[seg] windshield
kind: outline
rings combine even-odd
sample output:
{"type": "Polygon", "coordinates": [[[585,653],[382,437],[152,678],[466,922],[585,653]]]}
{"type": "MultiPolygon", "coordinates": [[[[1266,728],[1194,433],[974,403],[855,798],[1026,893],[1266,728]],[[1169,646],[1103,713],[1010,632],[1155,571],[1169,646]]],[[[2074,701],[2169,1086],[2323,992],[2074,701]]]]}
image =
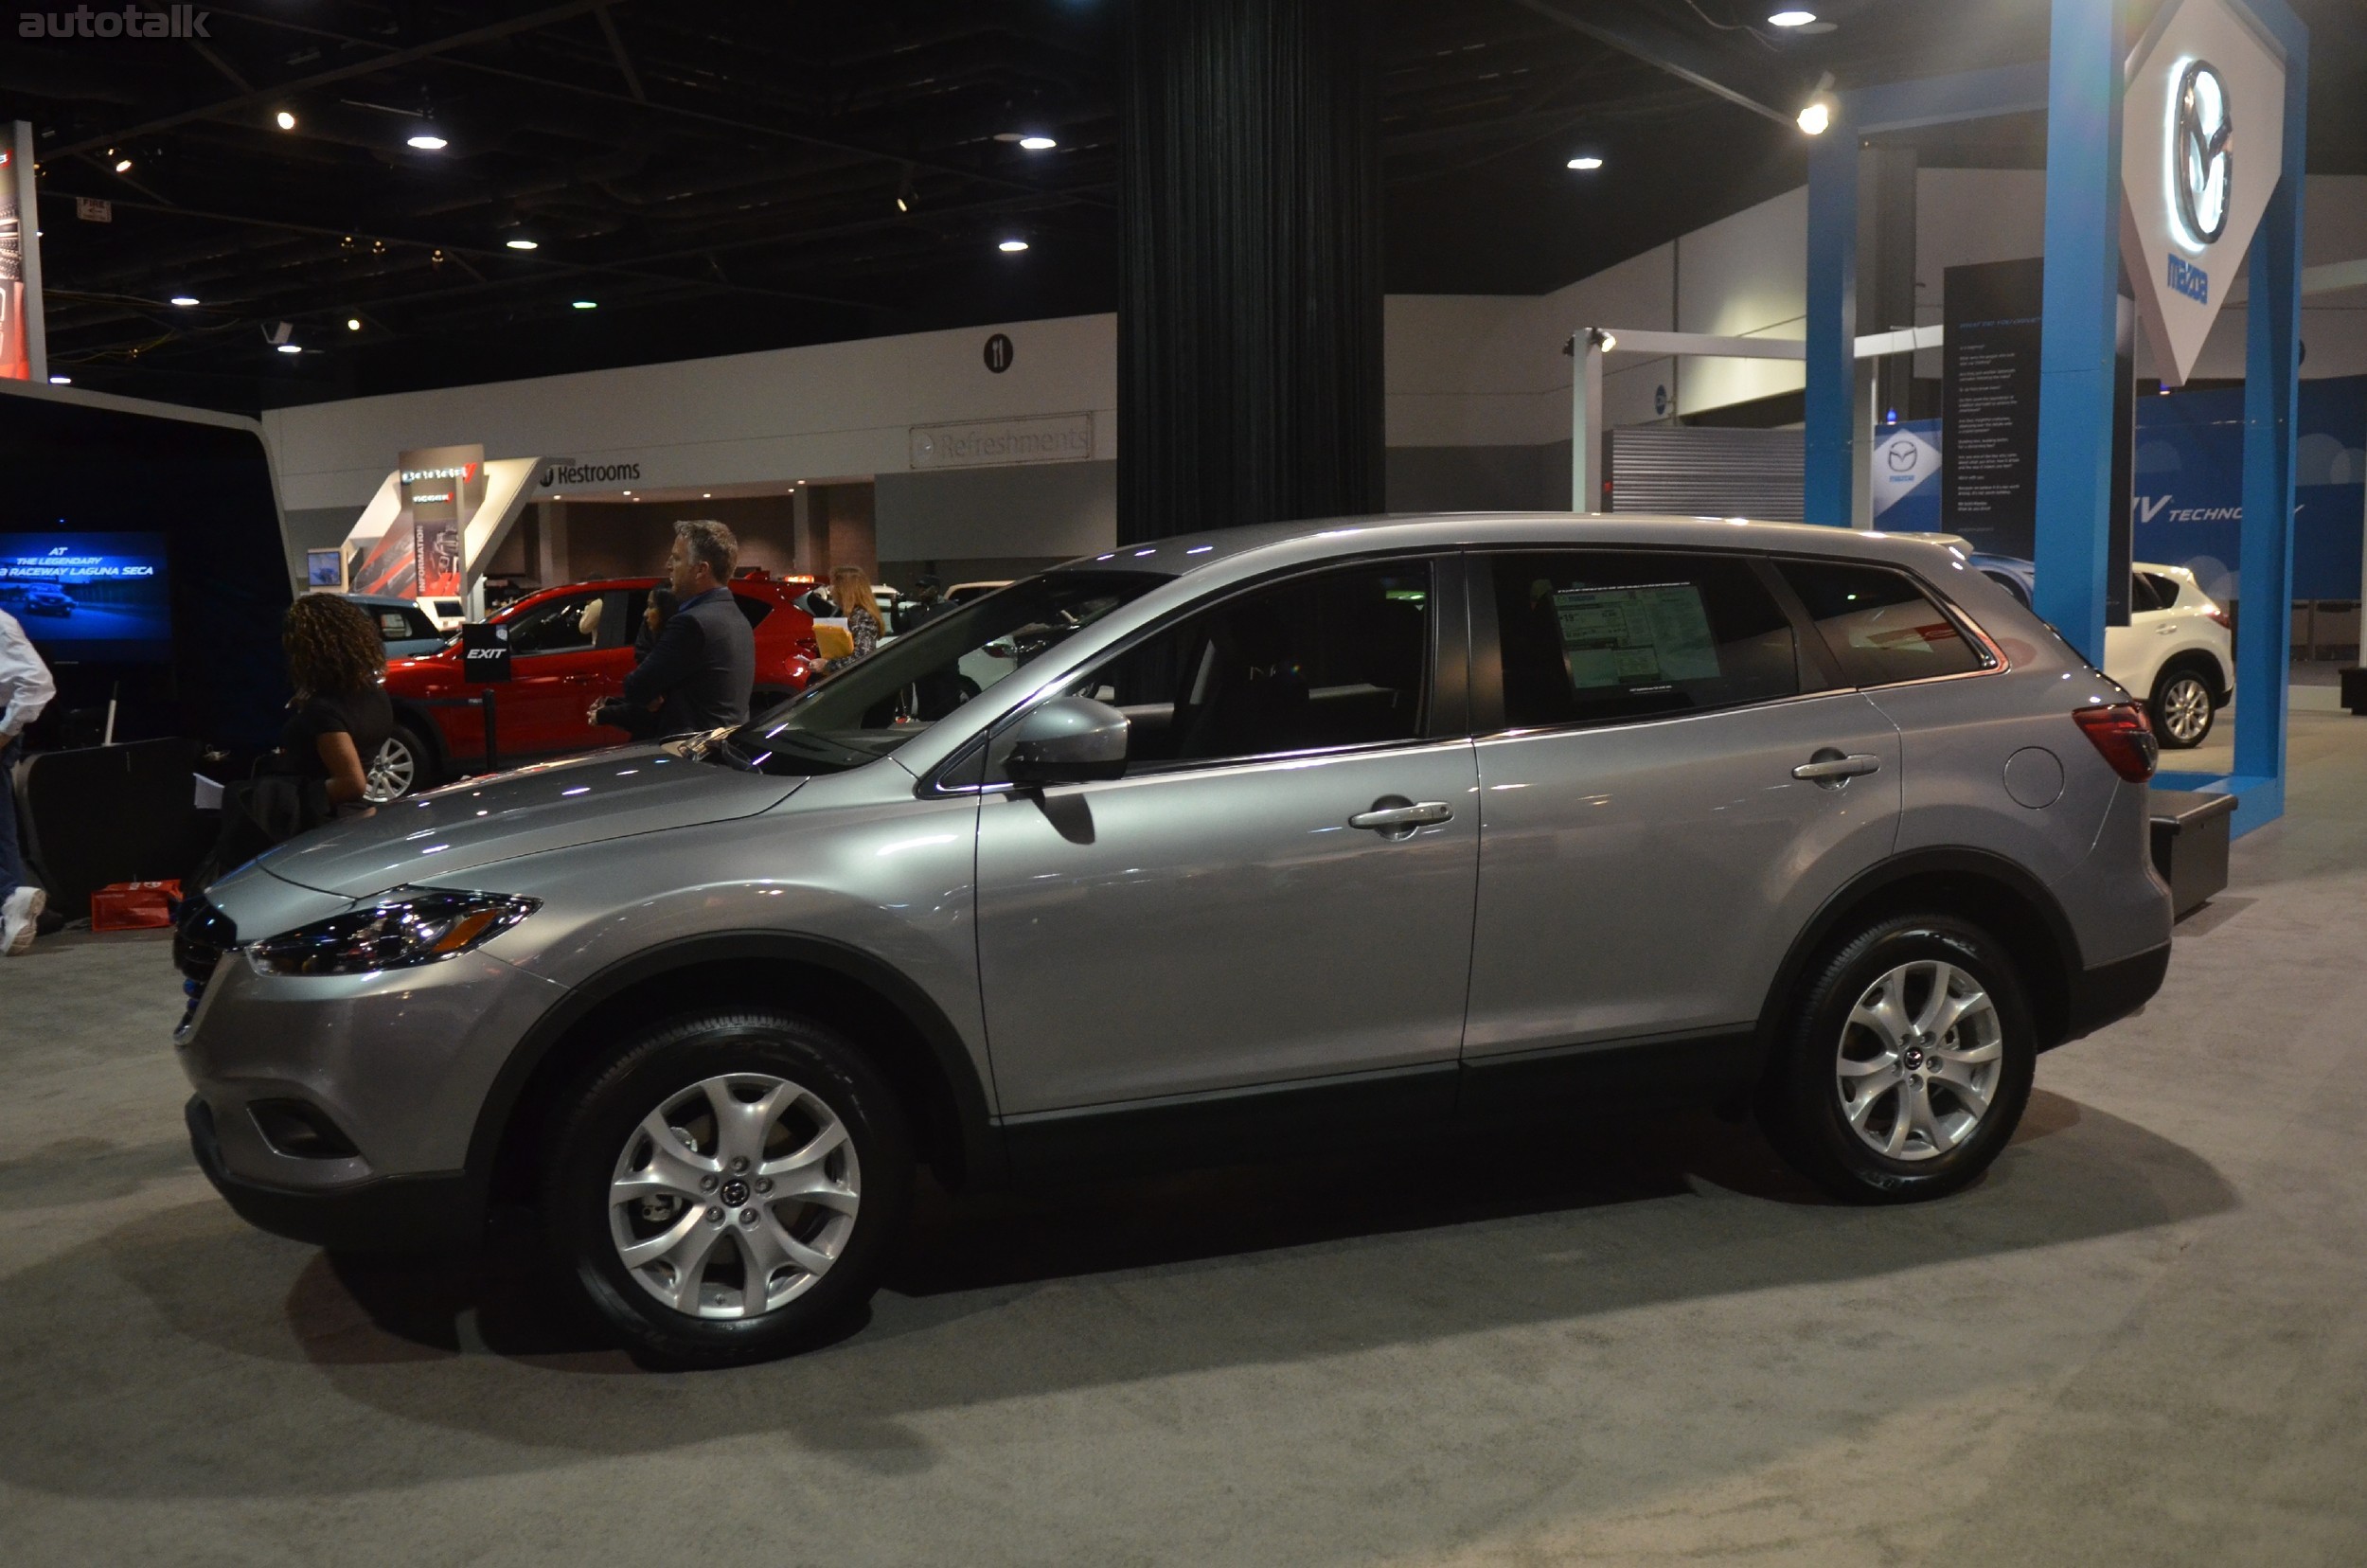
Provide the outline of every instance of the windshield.
{"type": "Polygon", "coordinates": [[[1157,574],[1068,571],[1030,578],[946,612],[812,686],[734,733],[727,742],[731,761],[775,775],[808,775],[844,771],[883,756],[1093,623],[1168,579],[1157,574]]]}

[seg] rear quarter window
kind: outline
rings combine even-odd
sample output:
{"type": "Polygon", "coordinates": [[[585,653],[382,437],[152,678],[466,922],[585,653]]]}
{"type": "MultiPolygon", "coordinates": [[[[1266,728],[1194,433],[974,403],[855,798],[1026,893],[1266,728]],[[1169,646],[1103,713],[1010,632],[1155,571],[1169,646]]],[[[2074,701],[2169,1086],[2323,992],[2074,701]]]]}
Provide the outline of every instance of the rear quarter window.
{"type": "Polygon", "coordinates": [[[774,606],[769,602],[747,596],[735,594],[735,601],[752,630],[760,625],[772,613],[774,606]]]}
{"type": "Polygon", "coordinates": [[[1888,568],[1848,562],[1785,561],[1778,565],[1851,683],[1862,686],[1889,685],[1986,668],[1990,657],[1938,603],[1904,574],[1888,568]]]}

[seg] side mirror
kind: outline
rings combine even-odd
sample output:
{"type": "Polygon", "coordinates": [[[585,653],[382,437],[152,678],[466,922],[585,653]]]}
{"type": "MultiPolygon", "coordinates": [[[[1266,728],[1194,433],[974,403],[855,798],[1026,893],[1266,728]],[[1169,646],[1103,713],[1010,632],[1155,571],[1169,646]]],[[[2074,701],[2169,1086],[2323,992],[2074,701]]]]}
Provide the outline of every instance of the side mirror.
{"type": "Polygon", "coordinates": [[[1127,717],[1112,706],[1087,698],[1064,696],[1040,704],[1022,721],[1013,733],[1003,771],[1010,781],[1023,786],[1041,786],[1119,778],[1125,773],[1130,724],[1127,717]]]}

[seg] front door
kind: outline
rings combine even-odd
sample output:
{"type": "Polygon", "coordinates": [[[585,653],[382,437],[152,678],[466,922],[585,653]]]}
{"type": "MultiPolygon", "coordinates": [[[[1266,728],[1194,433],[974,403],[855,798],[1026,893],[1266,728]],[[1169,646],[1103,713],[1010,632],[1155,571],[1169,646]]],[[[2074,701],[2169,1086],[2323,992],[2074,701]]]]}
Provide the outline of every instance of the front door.
{"type": "Polygon", "coordinates": [[[1495,620],[1502,651],[1502,716],[1486,715],[1477,751],[1484,835],[1467,1059],[1733,1030],[1755,1021],[1781,958],[1827,896],[1891,851],[1899,815],[1901,750],[1897,731],[1861,693],[1842,686],[1823,644],[1800,636],[1771,575],[1745,557],[1576,548],[1475,557],[1475,615],[1495,620]]]}
{"type": "Polygon", "coordinates": [[[512,681],[496,691],[498,743],[503,757],[531,756],[612,745],[623,738],[619,731],[593,727],[585,716],[595,703],[613,692],[632,664],[627,593],[612,589],[570,595],[540,604],[510,622],[512,681]]]}
{"type": "Polygon", "coordinates": [[[1128,776],[1107,783],[988,795],[978,824],[979,948],[986,1015],[998,1094],[1006,1115],[1453,1061],[1461,1041],[1478,849],[1472,745],[1463,738],[1434,739],[1431,691],[1437,600],[1430,561],[1342,566],[1243,592],[1137,643],[1061,689],[1120,705],[1133,721],[1128,776]]]}

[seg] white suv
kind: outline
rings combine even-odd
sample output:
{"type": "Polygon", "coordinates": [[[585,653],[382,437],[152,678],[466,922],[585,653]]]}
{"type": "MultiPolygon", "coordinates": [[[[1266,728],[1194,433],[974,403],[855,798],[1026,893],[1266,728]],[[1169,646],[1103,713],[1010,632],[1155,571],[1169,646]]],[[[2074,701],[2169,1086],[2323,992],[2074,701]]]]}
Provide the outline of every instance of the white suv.
{"type": "MultiPolygon", "coordinates": [[[[2188,568],[2138,561],[2132,567],[2129,625],[2107,628],[2105,671],[2130,692],[2144,694],[2156,735],[2164,748],[2186,749],[2200,745],[2212,730],[2216,712],[2231,700],[2233,689],[2232,621],[2224,610],[2206,595],[2188,568]]],[[[1974,558],[1984,573],[2008,589],[2026,606],[2031,602],[2033,575],[2030,563],[2014,558],[1984,555],[1974,558]]]]}

